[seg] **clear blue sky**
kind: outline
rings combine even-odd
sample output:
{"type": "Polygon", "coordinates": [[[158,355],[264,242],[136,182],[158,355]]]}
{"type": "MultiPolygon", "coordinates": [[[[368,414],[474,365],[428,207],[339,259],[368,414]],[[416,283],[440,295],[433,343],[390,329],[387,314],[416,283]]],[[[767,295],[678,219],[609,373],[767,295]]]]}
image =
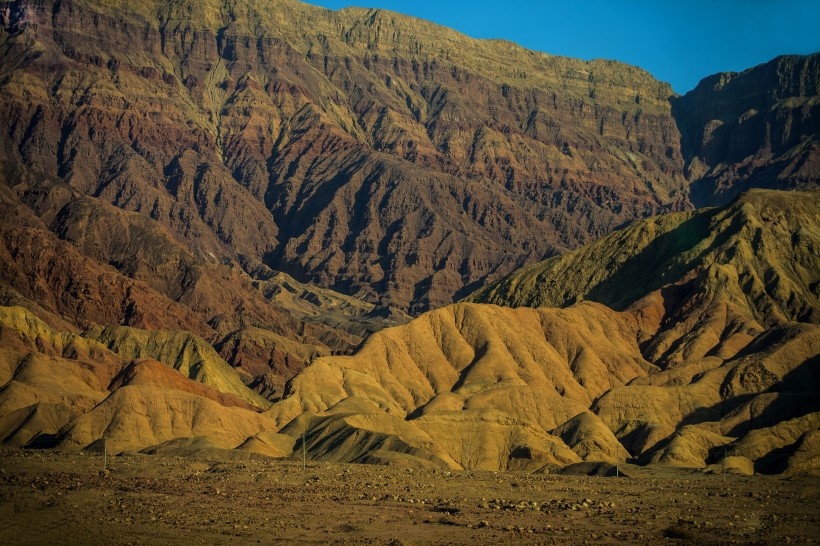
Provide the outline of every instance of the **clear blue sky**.
{"type": "Polygon", "coordinates": [[[382,8],[429,20],[452,28],[475,38],[501,38],[513,41],[531,49],[583,59],[606,58],[640,66],[661,80],[669,82],[677,92],[684,93],[694,87],[700,79],[716,72],[739,71],[767,61],[779,55],[791,53],[807,54],[820,51],[820,0],[476,0],[305,0],[311,4],[337,9],[351,5],[382,8]]]}

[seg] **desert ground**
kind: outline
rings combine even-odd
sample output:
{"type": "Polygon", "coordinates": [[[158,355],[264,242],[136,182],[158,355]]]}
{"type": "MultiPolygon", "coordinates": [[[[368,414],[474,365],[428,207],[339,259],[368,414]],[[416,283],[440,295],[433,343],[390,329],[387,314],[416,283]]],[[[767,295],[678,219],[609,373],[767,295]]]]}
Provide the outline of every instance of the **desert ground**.
{"type": "Polygon", "coordinates": [[[224,461],[127,454],[106,459],[98,453],[5,449],[0,452],[0,544],[407,544],[663,544],[684,543],[721,544],[814,544],[820,542],[820,478],[723,475],[680,469],[625,467],[630,477],[573,476],[509,472],[456,472],[367,465],[330,464],[292,460],[256,459],[224,461]]]}

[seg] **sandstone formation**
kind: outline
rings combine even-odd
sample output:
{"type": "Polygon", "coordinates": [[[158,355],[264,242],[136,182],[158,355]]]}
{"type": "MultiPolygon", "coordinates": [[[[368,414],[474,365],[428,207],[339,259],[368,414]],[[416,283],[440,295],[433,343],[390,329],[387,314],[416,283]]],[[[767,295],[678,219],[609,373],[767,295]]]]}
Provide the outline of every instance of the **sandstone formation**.
{"type": "MultiPolygon", "coordinates": [[[[0,41],[0,113],[6,121],[0,154],[4,207],[17,216],[33,213],[61,240],[71,242],[83,256],[99,261],[181,303],[204,312],[206,321],[241,319],[292,338],[299,327],[228,286],[269,280],[277,271],[369,301],[416,312],[443,305],[520,266],[586,243],[635,218],[724,201],[749,186],[816,187],[818,179],[817,116],[818,57],[785,57],[743,73],[714,75],[685,97],[674,97],[670,87],[635,67],[609,61],[582,61],[529,51],[506,42],[475,40],[430,23],[380,10],[348,9],[335,12],[289,0],[107,2],[19,0],[4,3],[0,41]],[[106,241],[112,229],[124,239],[106,241]]],[[[140,292],[126,301],[140,317],[98,309],[83,310],[97,323],[148,325],[156,303],[140,292]]],[[[356,346],[362,337],[344,334],[323,344],[337,351],[356,346]]],[[[207,337],[204,327],[179,316],[186,329],[207,337]]],[[[4,275],[11,287],[26,292],[18,276],[4,275]]],[[[309,344],[327,335],[322,331],[306,337],[309,344]]]]}
{"type": "Polygon", "coordinates": [[[267,408],[269,404],[266,399],[248,389],[228,363],[223,360],[207,342],[189,333],[176,331],[147,331],[124,327],[93,328],[84,334],[86,338],[99,341],[123,358],[130,359],[150,358],[164,363],[169,367],[178,371],[185,377],[208,385],[217,390],[234,396],[258,407],[267,408]]]}

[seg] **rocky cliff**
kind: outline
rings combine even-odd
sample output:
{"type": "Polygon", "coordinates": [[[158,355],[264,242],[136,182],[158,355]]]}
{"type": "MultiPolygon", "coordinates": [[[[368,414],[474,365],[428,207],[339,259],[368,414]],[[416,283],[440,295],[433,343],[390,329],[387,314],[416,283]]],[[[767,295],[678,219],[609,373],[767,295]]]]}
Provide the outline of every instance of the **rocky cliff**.
{"type": "Polygon", "coordinates": [[[720,73],[707,78],[685,96],[672,98],[673,112],[681,133],[681,148],[686,164],[687,177],[691,181],[690,198],[695,206],[712,206],[725,204],[747,189],[754,187],[778,189],[817,189],[820,176],[820,53],[807,56],[783,56],[764,64],[739,73],[720,73]]]}
{"type": "MultiPolygon", "coordinates": [[[[692,213],[693,205],[721,203],[748,186],[816,189],[818,179],[817,112],[818,57],[784,57],[742,73],[713,76],[682,98],[640,69],[612,61],[582,61],[533,52],[505,42],[475,40],[430,23],[379,10],[347,9],[334,12],[292,0],[54,1],[0,1],[0,291],[0,306],[21,306],[57,332],[107,333],[106,344],[121,368],[129,358],[153,358],[198,381],[204,377],[246,404],[267,405],[237,381],[237,377],[272,401],[282,397],[288,381],[318,357],[352,353],[373,331],[407,322],[411,314],[446,305],[483,285],[504,304],[563,305],[590,298],[622,313],[657,289],[688,325],[688,307],[673,307],[683,286],[711,293],[713,277],[744,280],[727,292],[734,330],[752,336],[780,321],[815,324],[817,285],[767,256],[795,260],[771,234],[741,221],[743,243],[731,250],[748,259],[741,271],[718,267],[727,250],[718,243],[740,222],[735,210],[692,213]],[[639,219],[675,210],[679,214],[639,223],[581,251],[570,251],[639,219]],[[545,271],[540,264],[504,279],[518,267],[560,254],[545,271]]],[[[642,345],[602,345],[659,366],[685,358],[691,349],[672,331],[656,338],[651,359],[642,345]]],[[[387,430],[368,438],[376,445],[393,445],[428,462],[464,465],[464,454],[444,445],[422,453],[416,429],[411,443],[387,430]]],[[[548,434],[555,418],[541,416],[539,428],[517,431],[541,442],[531,447],[551,461],[573,458],[548,434]]],[[[555,432],[572,444],[600,426],[581,416],[555,432]]],[[[342,420],[291,424],[345,436],[351,431],[342,420]]],[[[531,324],[567,317],[540,313],[494,317],[531,324]]],[[[814,235],[805,229],[782,232],[799,252],[814,235]]],[[[592,411],[590,392],[579,393],[563,411],[592,411]]],[[[579,321],[622,321],[593,306],[579,321]]],[[[48,418],[64,424],[76,413],[50,406],[48,418]]],[[[83,404],[114,391],[96,382],[83,404]]],[[[486,311],[468,306],[464,312],[481,322],[486,311]]],[[[438,344],[439,338],[423,335],[412,344],[438,344]]],[[[354,397],[344,408],[372,407],[354,397]]],[[[369,449],[345,457],[378,457],[369,449]]],[[[166,380],[152,363],[145,373],[166,380]]],[[[585,440],[584,454],[602,450],[585,440]]],[[[402,411],[422,410],[403,400],[402,411]]],[[[531,342],[549,352],[547,339],[531,342]]],[[[476,337],[474,354],[487,344],[476,337]]],[[[444,407],[457,399],[442,394],[444,407]]]]}

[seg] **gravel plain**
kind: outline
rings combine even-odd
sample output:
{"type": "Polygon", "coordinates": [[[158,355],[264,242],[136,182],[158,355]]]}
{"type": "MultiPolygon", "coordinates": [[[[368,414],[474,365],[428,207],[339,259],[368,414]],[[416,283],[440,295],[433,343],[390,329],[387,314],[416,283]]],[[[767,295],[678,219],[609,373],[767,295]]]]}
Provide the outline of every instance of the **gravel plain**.
{"type": "Polygon", "coordinates": [[[308,461],[304,470],[301,461],[262,459],[222,461],[139,455],[110,456],[103,471],[103,456],[92,453],[0,449],[0,544],[374,544],[378,545],[467,544],[817,544],[820,537],[820,478],[717,475],[692,470],[627,468],[632,478],[573,476],[508,472],[457,472],[364,465],[327,464],[308,461]]]}

